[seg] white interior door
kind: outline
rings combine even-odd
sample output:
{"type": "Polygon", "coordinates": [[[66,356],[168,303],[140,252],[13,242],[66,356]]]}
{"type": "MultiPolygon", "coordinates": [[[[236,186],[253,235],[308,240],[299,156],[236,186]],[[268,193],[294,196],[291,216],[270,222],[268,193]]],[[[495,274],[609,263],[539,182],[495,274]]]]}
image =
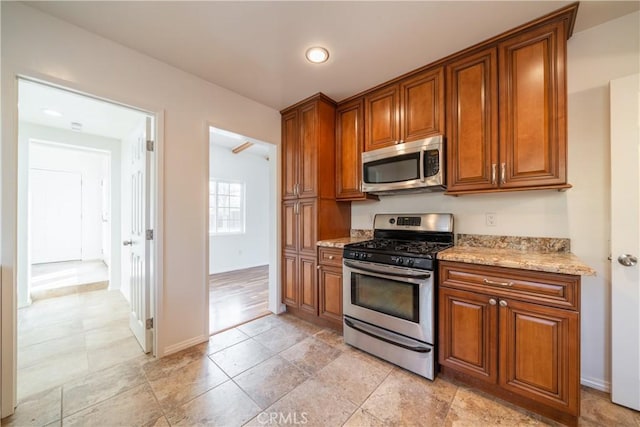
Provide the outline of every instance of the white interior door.
{"type": "Polygon", "coordinates": [[[610,86],[611,116],[611,199],[612,213],[611,217],[612,291],[612,401],[640,411],[640,279],[637,259],[640,254],[640,111],[640,74],[611,81],[610,86]]]}
{"type": "Polygon", "coordinates": [[[57,262],[81,259],[82,255],[82,178],[80,173],[54,170],[31,169],[29,181],[31,200],[30,214],[31,224],[31,258],[33,264],[42,263],[57,262]]]}
{"type": "Polygon", "coordinates": [[[129,236],[125,236],[124,245],[129,248],[129,286],[131,311],[130,316],[130,327],[145,353],[151,352],[152,342],[152,326],[146,322],[151,319],[150,294],[150,264],[151,240],[146,237],[146,231],[151,229],[149,195],[150,171],[152,152],[147,150],[147,139],[152,136],[151,119],[147,118],[145,122],[139,128],[134,138],[129,139],[130,164],[128,181],[130,192],[130,205],[128,206],[130,222],[129,229],[129,236]]]}

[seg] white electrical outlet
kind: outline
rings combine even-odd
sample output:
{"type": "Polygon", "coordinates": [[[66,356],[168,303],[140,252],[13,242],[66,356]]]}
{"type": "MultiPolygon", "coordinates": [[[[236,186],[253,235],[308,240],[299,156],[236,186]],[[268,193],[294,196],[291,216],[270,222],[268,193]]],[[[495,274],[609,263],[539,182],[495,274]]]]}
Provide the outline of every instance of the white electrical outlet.
{"type": "Polygon", "coordinates": [[[486,226],[493,226],[491,227],[497,226],[497,214],[495,213],[486,213],[485,216],[486,222],[486,226]]]}

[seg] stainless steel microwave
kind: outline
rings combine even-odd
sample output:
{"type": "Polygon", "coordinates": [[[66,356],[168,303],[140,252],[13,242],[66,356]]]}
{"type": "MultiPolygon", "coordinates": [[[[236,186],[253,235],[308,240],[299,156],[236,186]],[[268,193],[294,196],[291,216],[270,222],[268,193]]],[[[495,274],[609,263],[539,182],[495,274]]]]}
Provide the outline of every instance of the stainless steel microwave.
{"type": "Polygon", "coordinates": [[[383,148],[362,153],[362,191],[375,194],[392,194],[410,192],[444,191],[446,188],[444,170],[444,140],[442,135],[383,148]]]}

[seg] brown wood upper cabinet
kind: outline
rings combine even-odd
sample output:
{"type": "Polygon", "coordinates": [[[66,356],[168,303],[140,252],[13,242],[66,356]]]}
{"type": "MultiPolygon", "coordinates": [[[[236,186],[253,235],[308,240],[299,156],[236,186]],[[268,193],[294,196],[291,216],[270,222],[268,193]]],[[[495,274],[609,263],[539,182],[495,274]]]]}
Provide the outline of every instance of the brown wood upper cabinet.
{"type": "Polygon", "coordinates": [[[567,153],[566,126],[566,58],[567,18],[518,33],[481,50],[455,58],[446,65],[447,85],[447,141],[448,151],[447,194],[458,194],[522,189],[569,188],[566,171],[567,153]]]}
{"type": "Polygon", "coordinates": [[[365,95],[365,141],[364,150],[368,151],[443,133],[444,129],[444,67],[436,67],[415,73],[395,83],[373,91],[365,95]]]}
{"type": "Polygon", "coordinates": [[[329,176],[335,169],[334,136],[335,116],[335,103],[322,95],[318,95],[294,108],[290,108],[282,112],[282,196],[284,200],[309,197],[335,197],[335,186],[333,180],[318,180],[319,166],[323,167],[322,174],[329,176]]]}

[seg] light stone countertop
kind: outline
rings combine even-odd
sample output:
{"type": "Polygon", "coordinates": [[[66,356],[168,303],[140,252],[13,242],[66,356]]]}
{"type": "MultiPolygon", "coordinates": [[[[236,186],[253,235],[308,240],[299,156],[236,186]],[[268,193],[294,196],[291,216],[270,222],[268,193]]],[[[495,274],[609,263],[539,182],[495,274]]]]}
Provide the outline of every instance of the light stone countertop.
{"type": "Polygon", "coordinates": [[[317,242],[317,246],[322,247],[336,248],[343,249],[345,244],[354,243],[369,240],[371,239],[367,237],[342,237],[344,238],[339,238],[323,240],[317,242]]]}
{"type": "Polygon", "coordinates": [[[322,240],[317,242],[317,246],[322,247],[327,247],[334,248],[343,249],[345,244],[355,243],[372,239],[373,237],[373,230],[361,229],[350,229],[350,237],[346,237],[330,239],[322,240]]]}
{"type": "Polygon", "coordinates": [[[439,252],[437,256],[439,260],[463,262],[467,263],[557,273],[586,276],[596,276],[596,271],[582,262],[579,258],[570,252],[570,243],[568,239],[517,237],[507,236],[494,236],[468,235],[460,234],[455,247],[439,252]]]}

